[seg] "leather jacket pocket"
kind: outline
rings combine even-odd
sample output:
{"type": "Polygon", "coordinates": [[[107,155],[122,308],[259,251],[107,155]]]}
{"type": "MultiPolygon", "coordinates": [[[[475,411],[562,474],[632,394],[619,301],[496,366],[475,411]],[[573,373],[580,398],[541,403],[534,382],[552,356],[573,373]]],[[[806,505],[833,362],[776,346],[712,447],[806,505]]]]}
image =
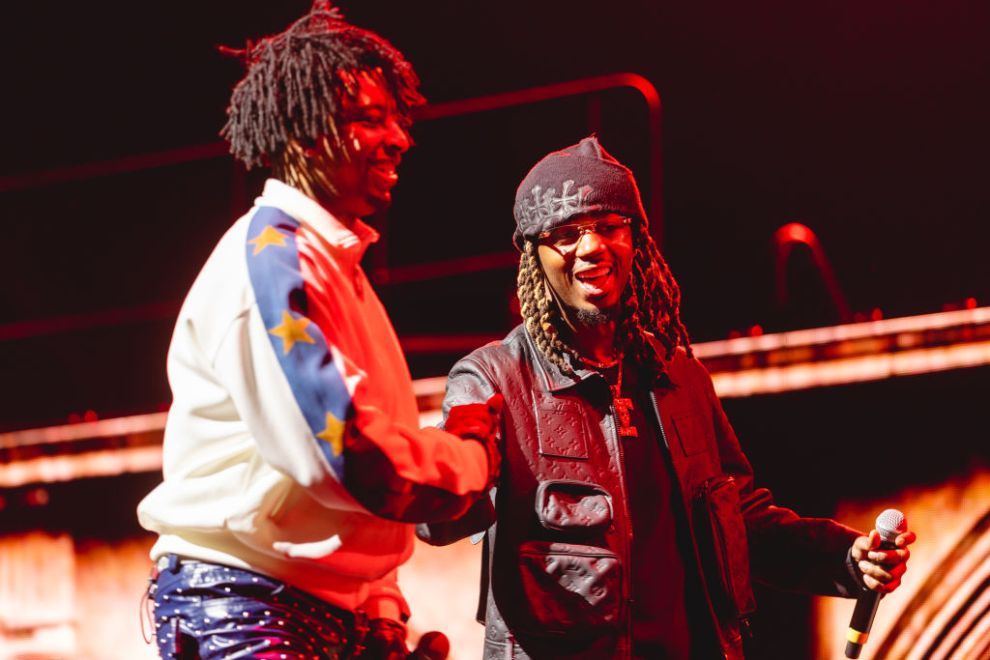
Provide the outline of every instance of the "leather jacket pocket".
{"type": "Polygon", "coordinates": [[[529,609],[528,616],[520,617],[534,627],[529,632],[542,635],[567,634],[570,638],[591,637],[620,628],[622,599],[622,565],[617,555],[606,548],[576,544],[530,541],[521,545],[519,550],[520,576],[524,602],[513,603],[512,608],[529,609]]]}
{"type": "Polygon", "coordinates": [[[741,514],[738,489],[733,477],[724,475],[707,480],[699,489],[697,496],[696,531],[703,568],[716,611],[729,618],[744,618],[756,609],[750,581],[748,546],[745,524],[741,514]]]}
{"type": "Polygon", "coordinates": [[[560,531],[580,532],[591,532],[605,530],[611,525],[613,514],[612,498],[605,489],[596,484],[573,480],[547,480],[541,482],[536,490],[535,503],[536,514],[543,528],[560,531]]]}
{"type": "Polygon", "coordinates": [[[582,403],[578,399],[547,394],[537,398],[535,405],[535,421],[540,454],[548,457],[586,460],[588,456],[588,439],[592,435],[582,403]]]}

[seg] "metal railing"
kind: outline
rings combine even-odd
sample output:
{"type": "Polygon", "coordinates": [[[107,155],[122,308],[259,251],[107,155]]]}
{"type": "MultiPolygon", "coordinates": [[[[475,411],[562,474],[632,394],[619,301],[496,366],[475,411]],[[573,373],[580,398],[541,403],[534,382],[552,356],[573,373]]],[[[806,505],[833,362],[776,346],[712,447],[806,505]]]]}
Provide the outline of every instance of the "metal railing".
{"type": "MultiPolygon", "coordinates": [[[[662,242],[663,228],[661,135],[661,107],[659,93],[647,79],[639,74],[624,72],[423,106],[414,110],[414,119],[423,122],[522,106],[575,96],[588,96],[611,90],[628,89],[636,91],[644,101],[648,112],[647,131],[649,209],[652,233],[659,246],[662,242]]],[[[219,141],[143,154],[68,166],[32,173],[0,177],[0,193],[31,189],[225,157],[228,153],[225,142],[219,141]]],[[[161,301],[142,305],[16,322],[0,325],[0,341],[19,339],[136,322],[163,320],[176,316],[181,301],[161,301]]],[[[376,284],[387,285],[429,280],[516,266],[519,254],[511,250],[495,253],[396,267],[374,265],[369,274],[376,284]]],[[[234,161],[235,191],[243,188],[244,168],[234,161]]],[[[421,351],[425,343],[410,337],[409,345],[421,351]]]]}

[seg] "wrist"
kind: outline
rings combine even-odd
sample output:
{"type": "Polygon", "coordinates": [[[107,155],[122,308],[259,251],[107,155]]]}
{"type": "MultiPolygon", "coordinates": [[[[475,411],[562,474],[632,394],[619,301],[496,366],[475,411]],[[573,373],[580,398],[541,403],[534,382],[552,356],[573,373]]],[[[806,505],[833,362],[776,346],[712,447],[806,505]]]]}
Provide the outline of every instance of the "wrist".
{"type": "Polygon", "coordinates": [[[486,438],[476,437],[464,438],[467,440],[472,440],[478,443],[485,455],[487,462],[487,477],[484,492],[488,492],[495,485],[499,472],[501,457],[495,438],[491,436],[486,438]]]}
{"type": "Polygon", "coordinates": [[[857,586],[862,590],[868,590],[862,571],[858,568],[858,562],[854,559],[852,551],[852,545],[846,552],[845,565],[848,572],[857,586]]]}

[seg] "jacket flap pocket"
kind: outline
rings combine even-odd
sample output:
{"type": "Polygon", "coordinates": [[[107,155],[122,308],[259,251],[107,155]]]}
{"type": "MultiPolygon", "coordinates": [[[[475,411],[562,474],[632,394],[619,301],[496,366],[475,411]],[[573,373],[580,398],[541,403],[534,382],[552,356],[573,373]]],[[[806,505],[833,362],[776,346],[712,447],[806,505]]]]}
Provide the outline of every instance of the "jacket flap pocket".
{"type": "Polygon", "coordinates": [[[554,480],[541,482],[537,489],[535,505],[536,513],[541,524],[546,528],[556,530],[583,531],[595,531],[607,528],[611,523],[613,512],[611,495],[601,487],[595,484],[571,480],[554,480]]]}
{"type": "Polygon", "coordinates": [[[589,431],[587,419],[580,401],[548,395],[535,399],[535,416],[540,453],[550,457],[588,459],[588,450],[587,446],[589,431]]]}
{"type": "Polygon", "coordinates": [[[706,542],[709,547],[707,554],[712,558],[708,573],[717,577],[725,596],[726,602],[736,616],[746,616],[756,608],[750,582],[748,546],[745,523],[742,517],[737,485],[731,476],[723,476],[704,483],[699,495],[709,526],[706,542]]]}
{"type": "Polygon", "coordinates": [[[565,632],[572,637],[590,636],[621,625],[621,604],[622,566],[617,556],[608,549],[580,544],[536,542],[525,542],[519,549],[520,573],[525,604],[530,610],[528,618],[541,634],[565,632]]]}

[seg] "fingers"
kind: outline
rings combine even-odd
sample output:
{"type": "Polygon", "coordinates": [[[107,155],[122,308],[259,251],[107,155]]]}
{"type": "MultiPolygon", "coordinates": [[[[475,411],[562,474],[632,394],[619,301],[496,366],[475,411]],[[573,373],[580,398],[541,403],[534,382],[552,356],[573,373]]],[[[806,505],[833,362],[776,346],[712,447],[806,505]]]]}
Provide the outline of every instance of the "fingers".
{"type": "Polygon", "coordinates": [[[493,434],[497,428],[498,416],[502,400],[501,395],[495,395],[484,404],[480,403],[463,404],[451,407],[444,423],[444,429],[449,432],[462,437],[472,437],[478,439],[483,439],[493,434]]]}
{"type": "Polygon", "coordinates": [[[504,402],[504,397],[500,393],[496,393],[486,401],[486,403],[491,413],[495,416],[499,416],[502,410],[504,402]]]}
{"type": "Polygon", "coordinates": [[[896,550],[872,550],[867,553],[868,559],[858,561],[857,565],[863,576],[864,584],[871,590],[883,593],[893,592],[901,584],[901,578],[907,570],[907,561],[911,552],[905,548],[896,550]]]}
{"type": "Polygon", "coordinates": [[[887,583],[883,583],[868,575],[864,575],[863,578],[864,583],[870,590],[882,593],[888,593],[892,592],[898,588],[900,584],[900,579],[896,578],[887,583]]]}
{"type": "Polygon", "coordinates": [[[858,566],[864,577],[864,581],[868,577],[879,583],[885,584],[894,579],[894,576],[882,567],[867,561],[859,561],[858,566]]]}
{"type": "Polygon", "coordinates": [[[861,558],[877,564],[883,564],[889,567],[906,562],[910,556],[910,550],[905,549],[883,550],[879,549],[869,551],[865,557],[861,558]]]}
{"type": "Polygon", "coordinates": [[[894,541],[894,549],[880,549],[881,538],[877,530],[871,530],[868,536],[862,536],[855,539],[851,548],[851,555],[862,575],[864,584],[871,590],[883,593],[893,592],[901,584],[901,578],[907,570],[907,562],[911,554],[908,546],[916,541],[916,535],[910,531],[898,535],[894,541]]]}
{"type": "Polygon", "coordinates": [[[867,555],[871,548],[871,541],[869,537],[865,536],[860,536],[855,539],[852,546],[851,551],[852,556],[857,562],[867,558],[867,555]]]}
{"type": "Polygon", "coordinates": [[[916,536],[914,532],[910,531],[899,535],[895,540],[895,545],[899,547],[906,547],[911,544],[915,542],[916,536]]]}
{"type": "Polygon", "coordinates": [[[894,564],[880,564],[867,561],[861,561],[857,564],[864,576],[870,576],[880,582],[887,583],[894,579],[902,576],[906,570],[906,564],[902,562],[894,564]]]}
{"type": "Polygon", "coordinates": [[[415,650],[409,657],[415,660],[445,660],[448,656],[450,649],[449,639],[442,632],[436,631],[431,631],[424,634],[421,638],[415,650]]]}
{"type": "Polygon", "coordinates": [[[880,543],[880,537],[876,530],[872,530],[868,536],[861,536],[856,538],[852,547],[852,556],[856,561],[860,561],[866,559],[869,552],[879,547],[880,543]]]}
{"type": "Polygon", "coordinates": [[[862,536],[855,539],[852,548],[853,558],[858,561],[866,559],[880,563],[896,563],[900,561],[905,561],[911,556],[907,546],[915,542],[916,536],[912,531],[896,536],[895,543],[896,550],[880,550],[881,536],[873,529],[868,536],[862,536]]]}

